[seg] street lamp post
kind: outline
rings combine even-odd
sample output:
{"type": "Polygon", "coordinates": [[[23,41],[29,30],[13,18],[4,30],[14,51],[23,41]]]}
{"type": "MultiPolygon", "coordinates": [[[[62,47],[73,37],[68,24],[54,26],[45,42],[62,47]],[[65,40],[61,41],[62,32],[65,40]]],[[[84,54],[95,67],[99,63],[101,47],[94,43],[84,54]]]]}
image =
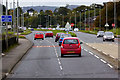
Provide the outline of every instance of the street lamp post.
{"type": "Polygon", "coordinates": [[[99,23],[99,27],[101,31],[101,5],[99,8],[99,16],[100,14],[99,23]]]}
{"type": "Polygon", "coordinates": [[[107,2],[106,5],[106,25],[105,23],[106,30],[107,32],[107,27],[109,27],[107,19],[108,18],[107,7],[107,2]]]}
{"type": "Polygon", "coordinates": [[[116,15],[116,1],[114,0],[114,21],[115,27],[114,25],[115,28],[115,32],[117,27],[116,15]]]}
{"type": "MultiPolygon", "coordinates": [[[[6,38],[5,36],[6,40],[6,47],[8,50],[8,23],[6,21],[6,38]]],[[[6,15],[8,15],[8,0],[6,0],[6,15]]]]}
{"type": "Polygon", "coordinates": [[[90,14],[90,9],[88,10],[89,12],[89,30],[90,32],[91,25],[90,22],[91,24],[90,17],[91,17],[90,14]]]}
{"type": "Polygon", "coordinates": [[[85,31],[86,29],[86,13],[87,9],[85,9],[85,31]]]}
{"type": "Polygon", "coordinates": [[[15,30],[16,24],[16,20],[15,7],[15,0],[13,0],[13,33],[15,36],[15,30]]]}
{"type": "Polygon", "coordinates": [[[18,0],[17,1],[17,42],[19,42],[19,35],[18,31],[19,25],[19,4],[18,0]]]}
{"type": "Polygon", "coordinates": [[[81,29],[81,10],[80,12],[80,31],[81,29]]]}

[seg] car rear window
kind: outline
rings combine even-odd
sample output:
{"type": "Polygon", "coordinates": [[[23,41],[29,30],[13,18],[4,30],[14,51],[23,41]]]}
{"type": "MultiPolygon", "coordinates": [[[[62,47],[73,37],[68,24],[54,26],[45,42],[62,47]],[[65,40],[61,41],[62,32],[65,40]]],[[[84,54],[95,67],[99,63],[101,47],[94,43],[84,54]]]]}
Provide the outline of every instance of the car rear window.
{"type": "Polygon", "coordinates": [[[38,34],[44,34],[42,33],[35,33],[38,34]]]}
{"type": "Polygon", "coordinates": [[[63,44],[78,44],[78,40],[76,39],[68,39],[64,40],[63,44]]]}
{"type": "Polygon", "coordinates": [[[72,36],[69,34],[63,34],[62,33],[61,38],[70,37],[72,36]]]}

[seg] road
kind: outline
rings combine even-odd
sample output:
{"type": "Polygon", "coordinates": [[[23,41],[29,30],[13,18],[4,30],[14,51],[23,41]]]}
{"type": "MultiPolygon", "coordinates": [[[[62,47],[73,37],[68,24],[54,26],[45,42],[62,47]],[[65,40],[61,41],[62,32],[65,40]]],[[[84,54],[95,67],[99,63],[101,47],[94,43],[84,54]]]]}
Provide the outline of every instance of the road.
{"type": "MultiPolygon", "coordinates": [[[[25,36],[34,43],[34,45],[33,47],[24,57],[16,66],[8,77],[9,78],[118,78],[118,72],[113,68],[109,65],[103,60],[95,55],[94,54],[92,51],[89,51],[84,48],[82,48],[82,57],[73,56],[69,56],[61,58],[60,53],[60,48],[57,43],[54,42],[54,38],[47,38],[44,40],[33,40],[34,35],[34,31],[32,34],[25,36]]],[[[87,42],[87,40],[90,41],[86,38],[85,38],[84,34],[79,33],[81,34],[79,37],[83,36],[87,42]]],[[[93,37],[93,40],[91,40],[92,43],[94,39],[93,37]]]]}
{"type": "Polygon", "coordinates": [[[103,38],[101,37],[97,38],[97,36],[93,34],[91,34],[80,32],[75,32],[80,39],[86,43],[113,43],[118,44],[118,42],[115,38],[115,42],[109,41],[107,42],[103,42],[103,38]]]}

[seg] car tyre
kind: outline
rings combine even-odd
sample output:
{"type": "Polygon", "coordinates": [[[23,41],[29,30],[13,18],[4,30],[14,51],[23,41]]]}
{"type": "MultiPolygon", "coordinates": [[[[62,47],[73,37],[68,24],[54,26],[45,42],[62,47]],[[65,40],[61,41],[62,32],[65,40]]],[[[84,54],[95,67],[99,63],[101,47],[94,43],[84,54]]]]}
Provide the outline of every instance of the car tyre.
{"type": "Polygon", "coordinates": [[[81,57],[81,53],[80,52],[79,57],[81,57]]]}
{"type": "Polygon", "coordinates": [[[61,46],[61,44],[58,45],[61,46]]]}
{"type": "Polygon", "coordinates": [[[36,38],[33,39],[36,40],[36,38]]]}
{"type": "Polygon", "coordinates": [[[64,57],[63,53],[62,55],[61,53],[61,57],[64,57]]]}
{"type": "Polygon", "coordinates": [[[44,38],[41,39],[44,40],[44,38]]]}
{"type": "Polygon", "coordinates": [[[114,40],[111,41],[114,42],[114,40]]]}
{"type": "Polygon", "coordinates": [[[104,38],[103,41],[105,41],[104,38]]]}

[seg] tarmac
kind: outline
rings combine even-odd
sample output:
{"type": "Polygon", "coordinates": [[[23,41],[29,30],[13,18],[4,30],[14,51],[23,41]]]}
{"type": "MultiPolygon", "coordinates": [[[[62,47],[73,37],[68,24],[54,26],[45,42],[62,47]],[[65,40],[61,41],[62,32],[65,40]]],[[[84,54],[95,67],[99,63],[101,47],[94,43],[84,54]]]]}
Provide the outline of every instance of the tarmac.
{"type": "Polygon", "coordinates": [[[21,45],[19,45],[13,49],[6,53],[3,54],[5,54],[2,58],[2,75],[0,78],[1,79],[5,80],[4,79],[5,77],[6,79],[6,77],[11,71],[14,67],[22,58],[33,45],[34,44],[30,41],[26,39],[19,39],[19,44],[21,45]]]}

